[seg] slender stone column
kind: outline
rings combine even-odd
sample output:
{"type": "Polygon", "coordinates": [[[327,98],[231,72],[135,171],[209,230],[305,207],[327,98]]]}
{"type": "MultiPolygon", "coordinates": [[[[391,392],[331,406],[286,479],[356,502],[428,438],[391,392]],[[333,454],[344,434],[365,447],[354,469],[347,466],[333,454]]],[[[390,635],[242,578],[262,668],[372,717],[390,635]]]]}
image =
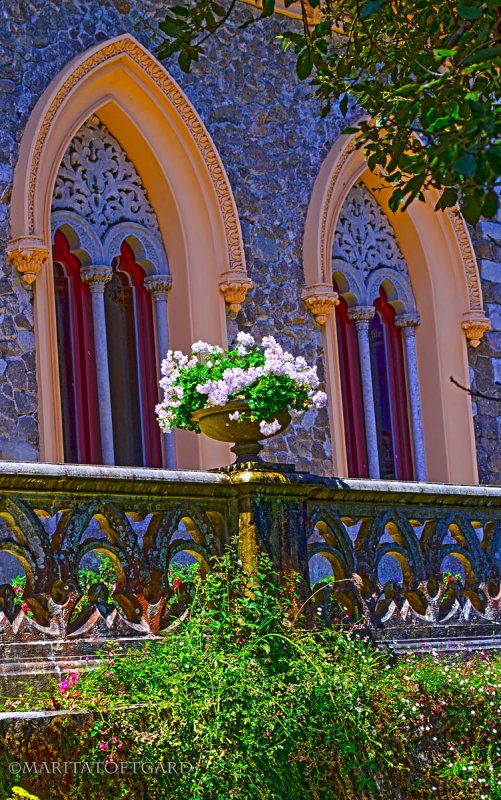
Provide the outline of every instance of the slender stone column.
{"type": "Polygon", "coordinates": [[[421,322],[418,314],[402,314],[395,317],[395,324],[402,329],[406,356],[407,370],[407,379],[411,417],[415,470],[417,481],[426,481],[426,466],[422,422],[420,392],[415,341],[416,328],[421,322]]]}
{"type": "Polygon", "coordinates": [[[379,459],[373,389],[370,350],[369,339],[369,326],[375,312],[373,307],[358,306],[349,309],[348,316],[355,324],[358,340],[365,426],[369,472],[369,478],[380,478],[379,459]]]}
{"type": "Polygon", "coordinates": [[[101,435],[101,446],[103,463],[107,465],[115,465],[114,452],[112,416],[110,388],[104,296],[105,284],[112,278],[112,268],[107,266],[93,266],[82,268],[81,273],[82,279],[88,284],[91,294],[94,334],[100,431],[101,435]]]}
{"type": "MultiPolygon", "coordinates": [[[[172,277],[169,275],[153,275],[146,278],[144,282],[145,287],[151,294],[154,302],[155,312],[155,325],[157,345],[157,349],[159,361],[158,366],[158,375],[160,378],[160,364],[165,357],[169,347],[169,342],[167,308],[168,293],[172,285],[172,277]]],[[[175,445],[174,432],[164,434],[165,467],[170,468],[175,468],[176,464],[175,453],[175,445]]]]}

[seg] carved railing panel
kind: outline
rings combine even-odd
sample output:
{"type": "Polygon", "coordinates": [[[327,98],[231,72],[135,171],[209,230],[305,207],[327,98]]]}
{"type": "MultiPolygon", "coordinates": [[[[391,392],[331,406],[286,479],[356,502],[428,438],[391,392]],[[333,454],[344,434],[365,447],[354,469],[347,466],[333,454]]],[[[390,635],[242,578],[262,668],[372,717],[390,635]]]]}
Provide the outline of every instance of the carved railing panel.
{"type": "Polygon", "coordinates": [[[251,561],[258,549],[268,552],[279,572],[299,571],[304,599],[311,598],[312,612],[329,624],[355,624],[370,630],[376,639],[403,640],[465,639],[501,644],[501,487],[456,487],[318,478],[304,473],[244,470],[215,473],[0,463],[0,646],[0,662],[13,644],[73,646],[106,640],[129,641],[154,636],[175,625],[188,611],[194,583],[185,576],[193,563],[203,576],[235,535],[244,558],[251,561]],[[107,557],[111,578],[94,582],[83,605],[82,568],[96,563],[96,554],[107,557]],[[15,586],[13,563],[25,577],[20,604],[20,585],[15,586]]]}
{"type": "MultiPolygon", "coordinates": [[[[501,513],[497,491],[495,502],[484,509],[475,506],[475,496],[471,498],[473,508],[449,510],[441,504],[433,508],[396,505],[380,510],[380,499],[371,506],[361,508],[348,501],[312,503],[309,507],[309,542],[310,574],[318,610],[326,622],[339,618],[368,625],[379,638],[395,636],[399,638],[430,636],[453,635],[455,628],[458,635],[501,636],[501,513]],[[323,574],[318,557],[325,558],[323,574]],[[349,512],[349,527],[343,520],[349,512]]],[[[454,500],[452,487],[448,501],[454,500]]]]}

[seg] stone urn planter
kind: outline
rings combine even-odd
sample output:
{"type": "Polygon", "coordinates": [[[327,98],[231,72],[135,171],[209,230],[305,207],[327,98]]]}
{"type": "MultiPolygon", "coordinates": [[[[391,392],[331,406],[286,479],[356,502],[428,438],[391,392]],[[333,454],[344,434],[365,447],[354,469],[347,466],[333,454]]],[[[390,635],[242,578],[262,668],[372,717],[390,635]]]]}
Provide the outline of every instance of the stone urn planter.
{"type": "Polygon", "coordinates": [[[283,432],[288,426],[291,420],[289,413],[286,409],[280,411],[270,416],[267,422],[279,421],[280,427],[271,434],[262,434],[257,419],[251,419],[251,410],[246,400],[234,400],[222,406],[212,406],[197,410],[192,415],[193,422],[197,424],[202,432],[213,439],[234,444],[231,450],[236,456],[235,464],[246,462],[262,461],[259,455],[264,446],[260,441],[283,432]],[[239,416],[235,419],[237,411],[239,416]]]}

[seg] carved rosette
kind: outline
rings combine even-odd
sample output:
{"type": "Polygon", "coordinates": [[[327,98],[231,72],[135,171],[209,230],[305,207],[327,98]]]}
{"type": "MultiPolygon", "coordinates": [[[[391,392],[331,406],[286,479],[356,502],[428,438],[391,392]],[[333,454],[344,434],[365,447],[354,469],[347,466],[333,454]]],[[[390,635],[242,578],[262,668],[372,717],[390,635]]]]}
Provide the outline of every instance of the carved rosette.
{"type": "Polygon", "coordinates": [[[11,241],[7,249],[7,255],[9,260],[21,275],[23,281],[28,285],[33,284],[38,274],[47,262],[49,255],[49,250],[40,238],[32,236],[26,236],[11,241]]]}
{"type": "Polygon", "coordinates": [[[313,317],[318,325],[325,325],[333,307],[339,303],[339,295],[333,290],[332,285],[325,283],[315,284],[305,287],[302,293],[302,298],[313,317]]]}
{"type": "Polygon", "coordinates": [[[219,288],[222,293],[231,313],[237,314],[245,300],[247,293],[253,286],[253,282],[243,270],[231,270],[222,274],[219,284],[219,288]]]}
{"type": "Polygon", "coordinates": [[[83,268],[80,273],[82,280],[88,284],[91,293],[103,293],[105,286],[112,278],[112,268],[108,266],[93,265],[83,268]]]}
{"type": "Polygon", "coordinates": [[[492,326],[490,320],[480,311],[470,311],[463,314],[462,328],[470,345],[474,348],[478,347],[485,332],[491,330],[492,326]]]}
{"type": "Polygon", "coordinates": [[[156,301],[167,301],[168,294],[172,286],[172,276],[168,275],[152,275],[145,278],[144,283],[145,288],[150,292],[155,302],[156,301]]]}

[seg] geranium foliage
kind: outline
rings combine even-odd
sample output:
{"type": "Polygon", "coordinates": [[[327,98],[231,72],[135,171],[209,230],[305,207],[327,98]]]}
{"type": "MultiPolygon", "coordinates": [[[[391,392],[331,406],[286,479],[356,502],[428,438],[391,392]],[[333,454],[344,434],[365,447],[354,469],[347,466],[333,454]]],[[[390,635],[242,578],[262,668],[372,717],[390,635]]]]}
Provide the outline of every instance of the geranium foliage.
{"type": "MultiPolygon", "coordinates": [[[[261,433],[268,436],[280,428],[279,423],[267,422],[272,415],[289,408],[301,412],[313,407],[320,408],[326,406],[327,398],[325,393],[317,390],[319,385],[316,366],[310,367],[302,356],[295,357],[284,350],[274,337],[265,337],[259,347],[251,334],[238,332],[236,348],[229,350],[200,341],[193,344],[191,355],[187,356],[180,351],[169,350],[162,364],[163,377],[160,383],[164,393],[163,401],[156,408],[159,424],[166,433],[176,427],[200,432],[198,425],[192,418],[193,412],[209,406],[223,406],[231,400],[242,399],[248,403],[252,417],[260,422],[261,433]]],[[[241,413],[237,411],[230,419],[238,420],[241,413]]]]}
{"type": "MultiPolygon", "coordinates": [[[[298,78],[310,81],[320,102],[323,115],[329,114],[332,101],[339,101],[342,114],[353,116],[355,105],[365,111],[367,118],[346,131],[357,133],[356,144],[364,149],[369,169],[381,172],[392,189],[391,208],[405,208],[414,199],[422,200],[425,189],[434,190],[437,210],[460,205],[464,217],[474,225],[482,215],[489,217],[496,215],[501,159],[501,127],[499,96],[501,53],[501,19],[498,0],[449,0],[439,3],[428,0],[299,0],[303,25],[283,19],[282,47],[294,51],[298,78]]],[[[205,51],[205,41],[229,20],[236,5],[235,0],[224,6],[215,0],[200,0],[171,7],[160,27],[164,40],[158,50],[162,59],[177,53],[180,67],[187,72],[205,51]]],[[[245,27],[275,14],[275,0],[263,0],[261,15],[250,12],[245,27]]],[[[295,0],[283,0],[286,7],[293,5],[295,0]]]]}

